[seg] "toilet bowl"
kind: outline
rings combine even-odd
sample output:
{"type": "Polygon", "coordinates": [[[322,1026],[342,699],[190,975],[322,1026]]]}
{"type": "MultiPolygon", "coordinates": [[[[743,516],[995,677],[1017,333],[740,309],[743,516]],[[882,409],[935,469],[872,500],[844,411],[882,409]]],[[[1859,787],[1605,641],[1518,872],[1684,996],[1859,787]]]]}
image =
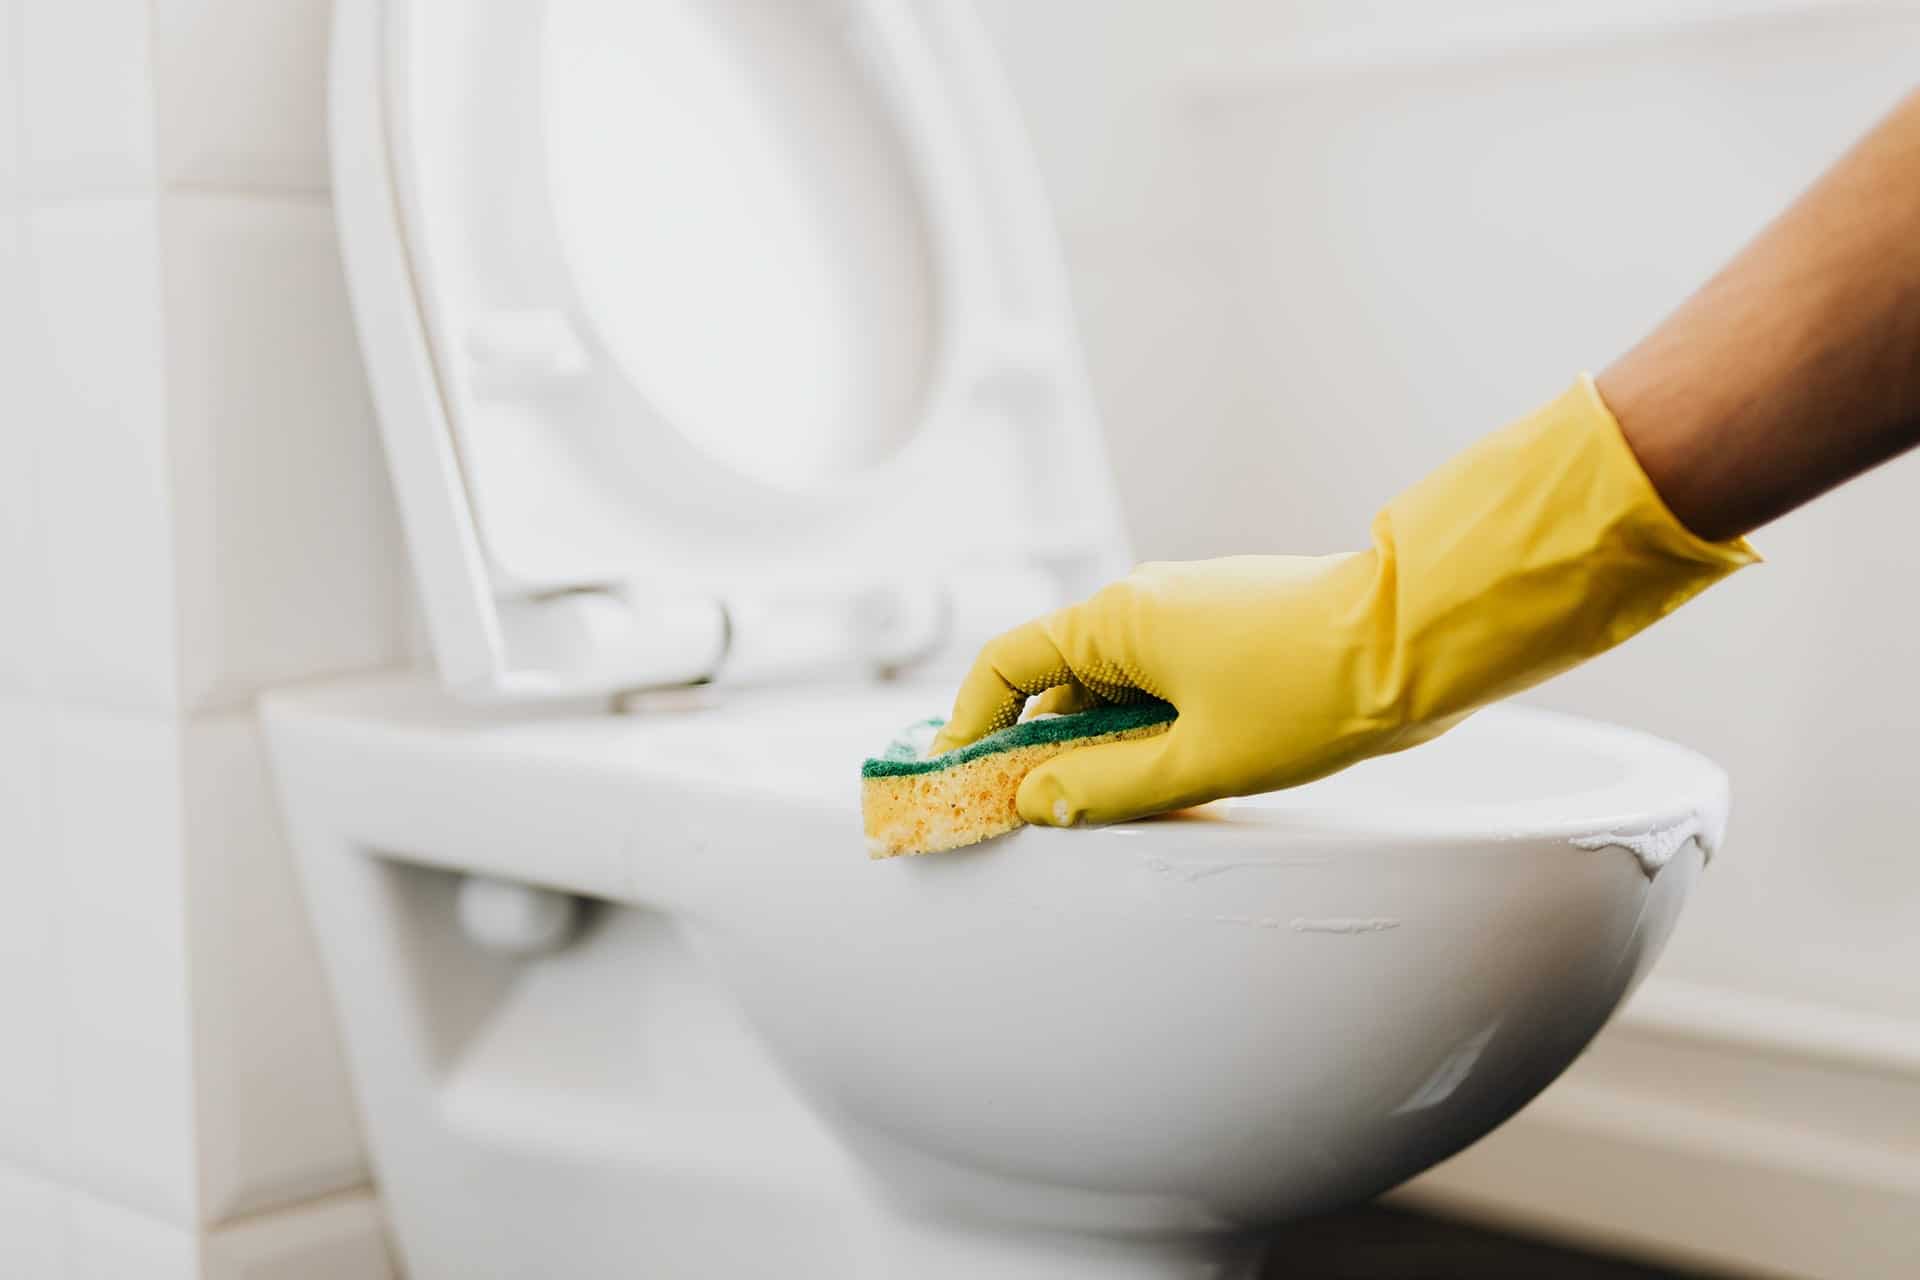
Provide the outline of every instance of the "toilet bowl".
{"type": "Polygon", "coordinates": [[[1538,711],[1493,707],[1433,744],[1294,791],[1101,830],[1027,830],[963,853],[871,863],[861,851],[856,781],[848,761],[941,692],[912,684],[710,694],[698,703],[626,714],[475,711],[411,675],[280,692],[265,704],[268,738],[368,1121],[367,1136],[410,1275],[1230,1276],[1273,1224],[1377,1194],[1470,1143],[1522,1106],[1577,1055],[1660,952],[1725,806],[1725,777],[1696,754],[1642,734],[1538,711]],[[534,927],[531,946],[462,915],[464,891],[497,885],[572,905],[565,933],[534,927]],[[1656,862],[1642,836],[1689,832],[1656,862]]]}
{"type": "Polygon", "coordinates": [[[337,0],[332,75],[333,192],[350,292],[431,649],[431,667],[277,691],[261,703],[271,757],[398,1251],[411,1277],[1139,1277],[1251,1275],[1273,1224],[1376,1194],[1497,1126],[1569,1064],[1656,957],[1726,815],[1725,776],[1692,752],[1631,731],[1510,707],[1489,708],[1433,744],[1291,791],[1100,830],[1025,830],[965,852],[869,862],[858,824],[858,762],[905,725],[942,709],[968,656],[992,631],[1087,591],[1129,563],[1038,182],[980,33],[951,0],[499,0],[337,0]],[[954,493],[970,494],[967,519],[926,521],[954,493]]]}

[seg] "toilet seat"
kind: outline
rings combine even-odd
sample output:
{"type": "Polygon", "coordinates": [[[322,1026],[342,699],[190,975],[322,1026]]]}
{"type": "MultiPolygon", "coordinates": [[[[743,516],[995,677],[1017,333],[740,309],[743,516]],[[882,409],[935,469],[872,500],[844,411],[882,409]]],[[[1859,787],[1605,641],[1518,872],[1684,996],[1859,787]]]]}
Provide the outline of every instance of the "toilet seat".
{"type": "Polygon", "coordinates": [[[436,657],[449,685],[477,698],[556,697],[707,680],[761,678],[835,662],[899,668],[1084,592],[1124,567],[1126,551],[1037,177],[978,30],[947,0],[764,0],[726,7],[688,0],[611,7],[580,0],[365,0],[340,20],[333,53],[335,196],[351,296],[436,657]]]}
{"type": "MultiPolygon", "coordinates": [[[[1483,710],[1417,752],[1367,760],[1327,779],[1282,791],[1226,800],[1169,817],[1075,833],[1073,839],[1106,838],[1146,850],[1161,842],[1188,847],[1271,841],[1300,835],[1345,842],[1483,843],[1491,837],[1582,838],[1603,832],[1644,832],[1699,819],[1705,845],[1715,843],[1724,815],[1725,774],[1708,760],[1683,747],[1628,729],[1534,708],[1504,704],[1483,710]]],[[[850,766],[951,693],[943,684],[849,685],[769,690],[682,702],[661,722],[622,726],[607,733],[630,764],[700,789],[828,810],[852,822],[859,804],[850,766]]]]}
{"type": "MultiPolygon", "coordinates": [[[[680,691],[636,715],[608,716],[588,701],[569,706],[469,707],[413,676],[398,674],[276,694],[269,722],[297,719],[341,757],[357,762],[335,805],[376,815],[357,836],[370,847],[407,849],[420,861],[437,862],[436,845],[413,831],[422,818],[444,827],[444,814],[423,815],[409,793],[375,796],[357,776],[397,775],[422,756],[462,761],[440,784],[463,798],[459,870],[616,901],[648,896],[654,873],[686,874],[707,855],[653,861],[652,844],[705,846],[719,813],[755,872],[829,883],[848,866],[860,868],[857,761],[948,694],[945,685],[846,683],[775,689],[680,691]],[[565,810],[580,829],[560,845],[518,833],[565,810]],[[586,814],[603,810],[611,827],[584,822],[586,814]]],[[[1077,867],[1088,886],[1134,873],[1140,860],[1163,863],[1174,872],[1259,849],[1484,851],[1541,842],[1631,865],[1637,836],[1669,831],[1710,853],[1725,825],[1729,785],[1722,769],[1688,749],[1634,730],[1503,703],[1483,710],[1416,752],[1379,758],[1305,786],[1127,824],[1076,832],[1029,828],[983,846],[972,855],[1010,864],[1055,847],[1091,851],[1077,867]]]]}

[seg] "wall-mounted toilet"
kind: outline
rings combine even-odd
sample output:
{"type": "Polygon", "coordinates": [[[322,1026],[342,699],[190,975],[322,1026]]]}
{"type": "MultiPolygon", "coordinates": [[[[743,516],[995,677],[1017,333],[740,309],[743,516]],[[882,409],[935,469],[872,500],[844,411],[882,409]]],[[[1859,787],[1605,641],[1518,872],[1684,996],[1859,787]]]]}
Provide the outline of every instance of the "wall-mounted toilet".
{"type": "Polygon", "coordinates": [[[964,853],[870,863],[857,820],[857,762],[904,724],[939,710],[980,638],[1123,570],[1127,557],[1038,187],[1007,98],[964,7],[944,0],[337,0],[333,77],[334,192],[356,314],[437,668],[283,691],[264,703],[271,750],[400,1254],[413,1278],[1206,1276],[1251,1273],[1265,1226],[1379,1192],[1475,1140],[1567,1066],[1655,958],[1726,815],[1725,776],[1692,752],[1620,728],[1499,707],[1435,743],[1294,791],[1099,831],[1029,830],[964,853]]]}

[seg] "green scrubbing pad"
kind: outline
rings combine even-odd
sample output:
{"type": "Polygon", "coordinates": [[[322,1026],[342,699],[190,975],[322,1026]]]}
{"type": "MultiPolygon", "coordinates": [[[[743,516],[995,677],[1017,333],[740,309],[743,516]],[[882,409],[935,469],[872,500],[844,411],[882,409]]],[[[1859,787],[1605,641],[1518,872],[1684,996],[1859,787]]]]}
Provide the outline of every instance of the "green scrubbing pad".
{"type": "Polygon", "coordinates": [[[944,720],[928,720],[909,728],[880,754],[862,765],[862,808],[868,851],[873,858],[956,849],[1005,833],[1022,825],[1015,803],[1020,782],[1034,767],[1058,754],[1076,748],[1165,732],[1178,714],[1166,702],[1146,701],[1024,721],[941,756],[925,756],[927,745],[944,720]]]}

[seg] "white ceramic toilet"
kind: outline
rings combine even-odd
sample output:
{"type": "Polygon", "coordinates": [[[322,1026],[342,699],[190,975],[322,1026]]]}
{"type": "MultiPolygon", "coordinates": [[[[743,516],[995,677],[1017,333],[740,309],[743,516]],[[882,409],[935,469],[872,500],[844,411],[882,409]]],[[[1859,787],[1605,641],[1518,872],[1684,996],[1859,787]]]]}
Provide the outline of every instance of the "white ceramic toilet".
{"type": "Polygon", "coordinates": [[[1725,776],[1692,752],[1629,731],[1513,708],[1490,709],[1436,743],[1295,791],[1099,831],[1025,831],[967,852],[873,863],[857,817],[857,764],[903,724],[940,710],[979,639],[1123,570],[1127,558],[1037,184],[1004,91],[964,6],[931,0],[337,0],[334,69],[334,190],[356,314],[437,667],[279,692],[263,708],[274,762],[400,1254],[412,1278],[1220,1276],[1256,1267],[1263,1227],[1379,1192],[1477,1139],[1566,1067],[1656,957],[1726,813],[1725,776]]]}

